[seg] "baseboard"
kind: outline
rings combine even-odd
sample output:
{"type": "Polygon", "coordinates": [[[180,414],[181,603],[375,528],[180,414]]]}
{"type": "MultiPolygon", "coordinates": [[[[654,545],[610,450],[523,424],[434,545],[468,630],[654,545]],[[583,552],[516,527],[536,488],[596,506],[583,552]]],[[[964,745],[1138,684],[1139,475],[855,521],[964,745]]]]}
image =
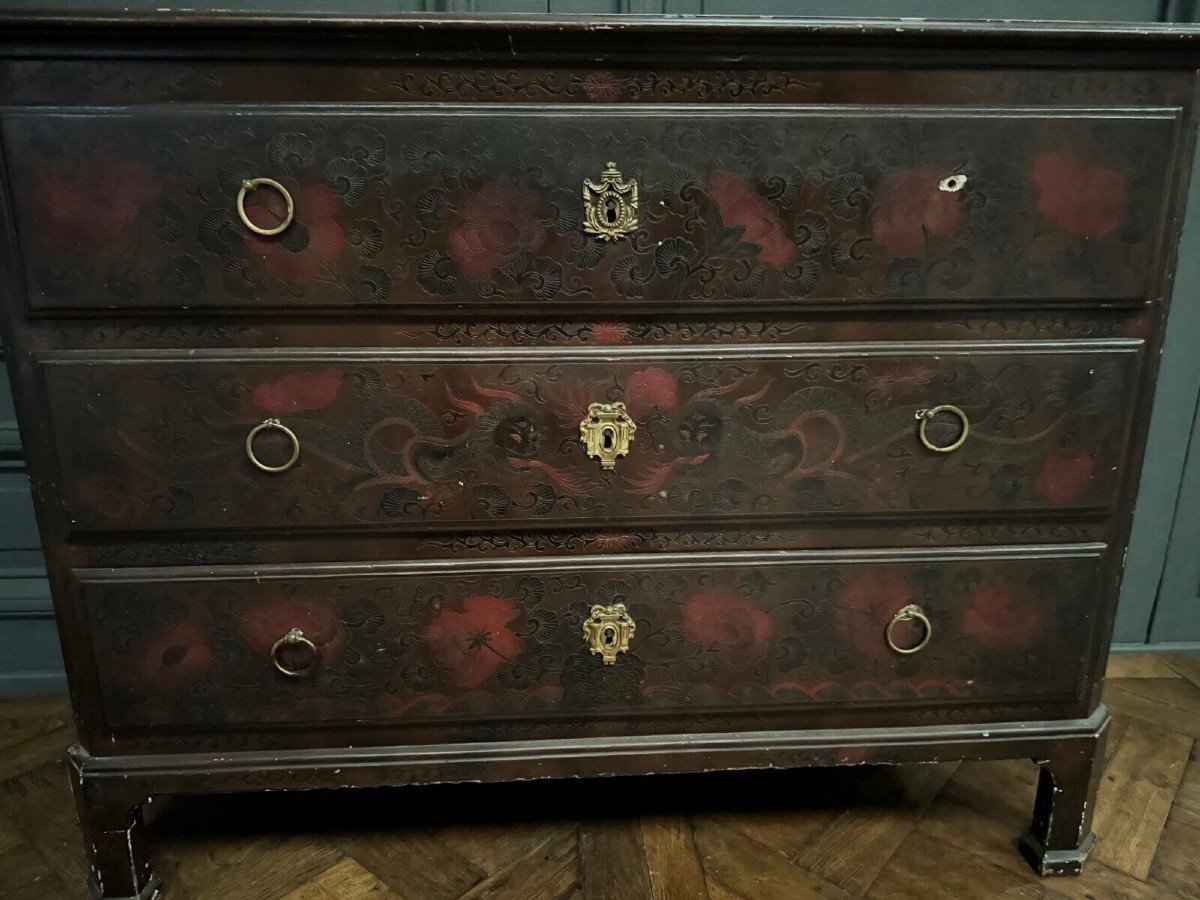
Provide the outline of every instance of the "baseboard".
{"type": "Polygon", "coordinates": [[[18,672],[0,672],[0,696],[51,694],[66,693],[67,689],[66,675],[63,671],[48,670],[33,672],[26,671],[18,672]]]}
{"type": "Polygon", "coordinates": [[[1114,643],[1110,649],[1110,653],[1200,653],[1200,641],[1184,641],[1182,642],[1162,642],[1150,644],[1142,643],[1114,643]]]}

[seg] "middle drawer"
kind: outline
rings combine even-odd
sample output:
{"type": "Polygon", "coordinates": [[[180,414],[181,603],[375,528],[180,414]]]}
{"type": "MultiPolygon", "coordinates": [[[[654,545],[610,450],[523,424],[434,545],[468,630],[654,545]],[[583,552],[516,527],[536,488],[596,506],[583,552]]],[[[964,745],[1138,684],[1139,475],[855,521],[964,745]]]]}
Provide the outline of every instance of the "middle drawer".
{"type": "Polygon", "coordinates": [[[787,345],[708,348],[462,351],[313,350],[56,352],[40,358],[69,517],[74,530],[360,528],[366,524],[405,529],[509,524],[569,526],[663,521],[768,521],[810,514],[891,516],[960,511],[1105,510],[1112,504],[1123,462],[1142,344],[1134,339],[1093,341],[787,345]],[[597,404],[616,405],[629,419],[607,427],[597,404]],[[593,456],[584,441],[594,431],[593,456]]]}

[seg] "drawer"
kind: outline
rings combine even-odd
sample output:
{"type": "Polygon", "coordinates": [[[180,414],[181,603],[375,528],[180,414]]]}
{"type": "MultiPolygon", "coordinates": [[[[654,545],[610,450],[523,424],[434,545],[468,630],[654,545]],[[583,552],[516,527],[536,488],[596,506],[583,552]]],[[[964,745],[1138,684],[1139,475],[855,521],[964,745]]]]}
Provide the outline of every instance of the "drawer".
{"type": "Polygon", "coordinates": [[[530,562],[443,565],[430,563],[155,570],[75,570],[76,588],[85,607],[107,722],[113,728],[366,720],[479,722],[534,715],[546,720],[604,714],[617,717],[797,712],[820,707],[936,706],[1043,703],[1075,697],[1090,640],[1102,544],[974,550],[733,553],[702,563],[687,555],[546,558],[530,562]],[[585,624],[594,622],[597,638],[585,638],[585,624]]]}
{"type": "Polygon", "coordinates": [[[356,307],[426,313],[659,309],[806,307],[830,301],[886,304],[1031,299],[1087,302],[1157,296],[1156,255],[1164,225],[1165,185],[1179,132],[1178,109],[974,109],[941,107],[748,105],[706,106],[415,106],[313,108],[188,106],[92,109],[10,109],[3,114],[2,133],[33,310],[228,308],[259,310],[356,307]],[[602,234],[588,233],[585,198],[604,185],[608,162],[615,164],[614,193],[596,197],[602,234]],[[246,226],[273,231],[288,221],[284,195],[265,185],[237,200],[246,180],[271,178],[291,197],[293,219],[280,234],[264,236],[246,226]],[[607,202],[627,232],[608,240],[607,202]]]}
{"type": "Polygon", "coordinates": [[[70,522],[79,531],[214,529],[329,529],[529,526],[590,527],[605,523],[780,521],[802,516],[908,516],[961,511],[996,513],[1109,508],[1119,483],[1142,344],[1114,339],[1078,342],[739,346],[696,348],[477,351],[465,356],[418,350],[60,352],[41,358],[70,522]],[[588,453],[580,429],[593,404],[621,403],[634,427],[626,455],[606,464],[588,453]]]}

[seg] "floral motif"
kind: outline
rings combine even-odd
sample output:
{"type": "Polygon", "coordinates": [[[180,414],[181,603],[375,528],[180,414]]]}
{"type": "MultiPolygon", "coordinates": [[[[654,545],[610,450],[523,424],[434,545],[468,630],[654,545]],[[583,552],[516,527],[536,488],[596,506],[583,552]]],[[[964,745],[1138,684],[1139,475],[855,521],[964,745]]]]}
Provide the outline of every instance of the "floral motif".
{"type": "Polygon", "coordinates": [[[606,102],[613,101],[621,97],[624,92],[621,83],[611,71],[596,71],[584,77],[581,84],[583,91],[590,100],[600,102],[606,102]]]}
{"type": "Polygon", "coordinates": [[[742,241],[760,246],[758,260],[764,264],[780,270],[796,256],[797,246],[787,237],[777,211],[770,203],[755,193],[748,183],[738,175],[724,172],[715,172],[710,179],[710,192],[720,212],[722,220],[727,227],[743,227],[742,241]]]}
{"type": "Polygon", "coordinates": [[[625,400],[629,413],[636,419],[648,414],[652,409],[667,410],[674,408],[677,401],[677,388],[674,377],[664,369],[657,367],[649,367],[633,373],[625,381],[625,400]]]}
{"type": "Polygon", "coordinates": [[[274,381],[260,384],[253,390],[253,400],[258,407],[272,414],[281,415],[324,407],[335,400],[342,383],[342,375],[335,371],[293,373],[274,381]]]}
{"type": "Polygon", "coordinates": [[[271,141],[267,148],[267,157],[272,163],[288,168],[305,165],[311,160],[314,148],[312,140],[302,133],[286,132],[278,135],[271,141]]]}
{"type": "Polygon", "coordinates": [[[35,228],[43,244],[54,252],[91,251],[104,247],[130,224],[146,206],[155,201],[159,195],[159,188],[153,173],[146,167],[137,163],[105,158],[65,166],[45,167],[35,173],[32,194],[35,205],[33,216],[35,228]]]}
{"type": "Polygon", "coordinates": [[[903,397],[925,388],[937,377],[937,369],[926,363],[910,363],[906,364],[898,364],[876,375],[872,380],[872,390],[878,393],[878,399],[889,401],[898,397],[903,397]]]}
{"type": "Polygon", "coordinates": [[[990,585],[984,585],[973,594],[963,616],[961,630],[989,648],[1002,651],[1020,651],[1030,646],[1042,627],[1041,616],[1035,604],[1027,599],[1019,601],[1007,592],[990,585]]]}
{"type": "Polygon", "coordinates": [[[185,621],[160,631],[149,639],[134,663],[134,672],[140,684],[161,691],[175,689],[209,668],[213,660],[212,650],[202,628],[194,622],[185,621]]]}
{"type": "Polygon", "coordinates": [[[446,678],[449,683],[461,688],[476,689],[485,682],[504,664],[510,661],[522,651],[525,642],[508,627],[520,614],[512,600],[494,595],[471,596],[463,601],[461,612],[443,608],[423,630],[422,639],[430,649],[436,664],[447,672],[446,678]]]}
{"type": "Polygon", "coordinates": [[[1064,230],[1088,238],[1103,238],[1118,227],[1127,192],[1127,185],[1123,176],[1114,170],[1085,163],[1073,149],[1065,148],[1036,154],[1030,165],[1029,174],[1039,193],[1038,208],[1064,230]]]}
{"type": "MultiPolygon", "coordinates": [[[[832,616],[832,623],[841,640],[857,654],[867,659],[887,660],[892,654],[884,639],[884,630],[896,613],[915,599],[914,589],[902,573],[890,569],[866,570],[857,575],[846,584],[839,595],[832,616]]],[[[921,627],[916,623],[900,623],[893,634],[898,644],[916,643],[920,634],[909,633],[921,627]]]]}
{"type": "Polygon", "coordinates": [[[1035,480],[1035,488],[1051,502],[1061,506],[1067,504],[1078,498],[1086,489],[1094,471],[1095,463],[1091,456],[1082,450],[1058,448],[1051,451],[1045,456],[1035,480]]]}
{"type": "MultiPolygon", "coordinates": [[[[342,250],[346,241],[343,229],[334,219],[339,205],[337,197],[326,186],[317,185],[303,188],[295,199],[295,220],[282,234],[275,236],[262,236],[243,228],[243,238],[249,251],[262,261],[269,275],[280,281],[291,284],[302,284],[313,280],[342,250]]],[[[247,197],[245,207],[247,218],[258,227],[269,228],[276,227],[286,215],[285,201],[275,190],[256,190],[247,197]]]]}
{"type": "Polygon", "coordinates": [[[606,322],[602,323],[596,323],[591,326],[592,333],[598,343],[607,344],[620,344],[626,342],[629,336],[629,327],[626,323],[614,322],[606,322]]]}
{"type": "Polygon", "coordinates": [[[466,277],[477,281],[491,277],[496,269],[511,262],[522,252],[537,252],[547,242],[549,223],[543,214],[541,197],[531,191],[521,191],[490,184],[466,200],[460,208],[462,223],[450,232],[448,240],[449,253],[459,263],[466,277]]]}
{"type": "Polygon", "coordinates": [[[720,587],[694,594],[682,607],[682,627],[688,639],[695,643],[711,647],[725,665],[738,669],[743,669],[763,659],[767,654],[774,623],[771,617],[748,600],[735,594],[731,589],[720,587]]]}
{"type": "Polygon", "coordinates": [[[260,652],[269,653],[276,643],[293,629],[300,629],[306,639],[312,642],[319,650],[333,650],[341,644],[343,635],[340,620],[331,608],[305,599],[277,598],[257,603],[248,610],[242,623],[242,632],[252,647],[260,652]]]}
{"type": "Polygon", "coordinates": [[[966,220],[958,193],[940,190],[939,185],[948,172],[933,164],[925,164],[918,167],[892,170],[879,180],[870,217],[872,240],[898,256],[913,256],[923,251],[927,235],[943,237],[952,236],[966,220]]]}

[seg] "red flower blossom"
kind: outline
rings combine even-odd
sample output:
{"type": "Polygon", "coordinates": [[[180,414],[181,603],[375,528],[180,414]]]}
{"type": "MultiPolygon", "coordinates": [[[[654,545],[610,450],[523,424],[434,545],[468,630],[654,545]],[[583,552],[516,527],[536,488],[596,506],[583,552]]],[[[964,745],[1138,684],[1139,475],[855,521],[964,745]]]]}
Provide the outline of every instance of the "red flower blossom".
{"type": "Polygon", "coordinates": [[[339,619],[330,607],[304,599],[279,598],[254,605],[246,614],[241,627],[242,632],[254,649],[268,654],[276,642],[296,628],[320,650],[325,649],[331,651],[341,644],[342,636],[339,619]]]}
{"type": "Polygon", "coordinates": [[[520,653],[524,642],[507,626],[519,616],[519,610],[511,600],[493,595],[479,595],[465,599],[460,613],[444,607],[423,631],[423,640],[429,647],[436,663],[448,671],[447,680],[457,687],[472,689],[477,688],[491,677],[499,667],[520,653]]]}
{"type": "Polygon", "coordinates": [[[159,196],[159,189],[151,170],[140,164],[113,159],[104,159],[75,164],[68,171],[63,167],[44,168],[35,173],[33,187],[35,228],[45,246],[58,253],[76,250],[94,250],[107,244],[129,225],[144,207],[159,196]]]}
{"type": "Polygon", "coordinates": [[[133,670],[139,682],[159,690],[170,690],[181,686],[191,678],[207,670],[212,662],[212,652],[202,628],[193,622],[184,622],[166,628],[151,637],[134,663],[133,670]]]}
{"type": "Polygon", "coordinates": [[[1127,193],[1127,185],[1122,174],[1107,168],[1087,165],[1072,148],[1040,152],[1030,163],[1029,174],[1039,193],[1038,208],[1064,230],[1088,238],[1102,238],[1117,228],[1127,193]]]}
{"type": "Polygon", "coordinates": [[[623,92],[621,83],[611,71],[599,71],[588,74],[582,81],[583,91],[590,100],[599,102],[615,100],[622,96],[623,92]]]}
{"type": "MultiPolygon", "coordinates": [[[[850,580],[841,591],[832,618],[833,627],[843,641],[856,653],[868,659],[886,660],[894,655],[885,642],[885,629],[898,611],[915,600],[915,592],[905,577],[897,571],[882,569],[867,569],[850,580]]],[[[914,644],[920,640],[920,623],[907,622],[898,624],[893,634],[898,645],[914,644]]]]}
{"type": "Polygon", "coordinates": [[[1095,464],[1093,459],[1084,451],[1076,449],[1054,449],[1049,452],[1044,459],[1035,481],[1035,488],[1051,502],[1058,505],[1064,505],[1071,502],[1081,495],[1087,487],[1094,471],[1095,464]]]}
{"type": "Polygon", "coordinates": [[[713,647],[723,663],[733,668],[743,669],[763,659],[768,652],[773,623],[769,615],[728,588],[717,588],[692,595],[682,607],[683,629],[688,639],[695,643],[713,647]]]}
{"type": "MultiPolygon", "coordinates": [[[[278,280],[291,284],[307,283],[320,274],[321,270],[340,253],[345,244],[344,230],[334,219],[339,207],[339,199],[324,185],[313,185],[300,190],[294,205],[295,221],[283,233],[273,236],[260,236],[246,229],[241,230],[247,247],[262,260],[269,275],[278,280]]],[[[247,197],[245,204],[246,215],[257,227],[272,228],[282,222],[286,214],[286,203],[276,190],[256,190],[247,197]]]]}
{"type": "Polygon", "coordinates": [[[677,401],[677,390],[674,378],[664,369],[656,367],[649,367],[631,374],[625,381],[625,395],[627,407],[631,416],[636,420],[655,408],[666,410],[673,408],[677,401]]]}
{"type": "Polygon", "coordinates": [[[637,543],[637,536],[624,533],[598,533],[593,539],[595,546],[602,551],[613,552],[633,549],[637,543]]]}
{"type": "Polygon", "coordinates": [[[625,342],[628,337],[628,325],[621,323],[613,323],[597,323],[592,326],[592,332],[597,342],[604,344],[617,344],[625,342]]]}
{"type": "Polygon", "coordinates": [[[788,264],[796,254],[796,246],[786,235],[776,209],[767,201],[755,193],[739,175],[716,171],[710,179],[710,192],[718,207],[723,223],[729,227],[740,226],[744,228],[742,241],[760,246],[758,257],[763,264],[779,269],[788,264]]]}
{"type": "Polygon", "coordinates": [[[1005,591],[986,585],[976,591],[963,615],[962,630],[985,646],[1002,651],[1017,651],[1027,648],[1041,629],[1041,616],[1035,605],[1027,600],[1018,601],[1005,591]]]}
{"type": "Polygon", "coordinates": [[[965,221],[959,194],[941,190],[939,184],[946,174],[944,169],[933,164],[925,164],[917,167],[893,170],[884,175],[877,186],[870,216],[872,239],[898,256],[905,257],[919,254],[924,248],[926,234],[947,237],[954,234],[965,221]]]}
{"type": "Polygon", "coordinates": [[[343,376],[335,371],[315,372],[301,372],[288,375],[274,381],[260,384],[253,390],[253,400],[258,407],[276,416],[324,407],[334,400],[341,386],[343,376]]]}
{"type": "Polygon", "coordinates": [[[513,190],[490,184],[468,199],[461,207],[462,224],[450,232],[448,242],[449,254],[460,263],[463,273],[473,281],[490,277],[496,269],[508,263],[523,251],[537,252],[547,241],[547,225],[542,212],[542,201],[535,192],[513,190]]]}

